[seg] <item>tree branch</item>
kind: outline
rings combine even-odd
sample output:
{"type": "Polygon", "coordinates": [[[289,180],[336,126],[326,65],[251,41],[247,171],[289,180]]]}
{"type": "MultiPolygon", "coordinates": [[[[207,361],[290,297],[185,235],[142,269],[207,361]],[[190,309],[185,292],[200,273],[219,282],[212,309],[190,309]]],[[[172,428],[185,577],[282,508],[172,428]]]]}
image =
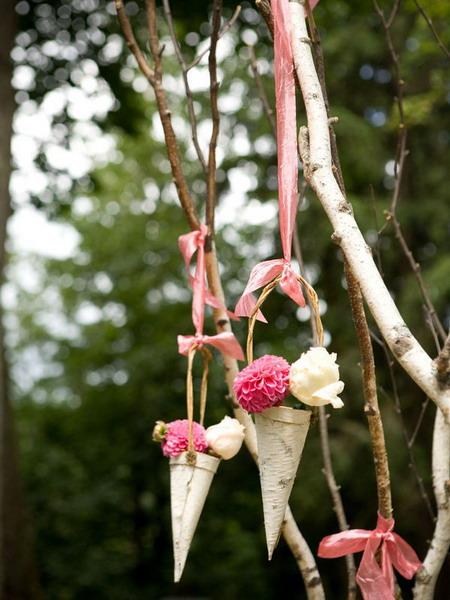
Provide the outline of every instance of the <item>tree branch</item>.
{"type": "Polygon", "coordinates": [[[274,111],[271,106],[267,96],[261,76],[259,72],[258,67],[254,46],[250,45],[248,47],[250,55],[250,65],[255,81],[259,96],[261,100],[263,107],[264,112],[271,126],[272,132],[275,138],[276,136],[276,122],[275,118],[274,111]]]}
{"type": "MultiPolygon", "coordinates": [[[[224,25],[219,32],[218,39],[222,38],[223,35],[229,31],[234,24],[238,18],[240,14],[242,9],[239,4],[235,9],[235,10],[232,16],[224,25]]],[[[210,46],[203,51],[188,65],[187,69],[188,71],[195,66],[199,64],[202,59],[210,50],[210,46]]]]}
{"type": "Polygon", "coordinates": [[[217,190],[216,181],[216,150],[220,124],[220,117],[218,109],[218,90],[219,84],[217,78],[217,64],[216,51],[218,39],[220,32],[222,5],[222,0],[214,0],[213,6],[212,23],[212,30],[209,56],[210,92],[211,113],[212,121],[212,129],[209,147],[207,174],[206,223],[208,227],[210,239],[214,237],[214,219],[217,190]]]}
{"type": "Polygon", "coordinates": [[[397,214],[397,209],[403,177],[406,159],[409,153],[407,146],[407,127],[405,119],[404,102],[403,103],[405,81],[401,78],[400,65],[400,57],[395,48],[391,32],[391,28],[399,9],[400,1],[396,1],[390,15],[387,20],[377,1],[373,0],[374,6],[382,24],[392,64],[393,77],[396,88],[395,102],[397,106],[399,117],[399,121],[397,147],[394,170],[395,184],[390,208],[386,215],[386,221],[391,222],[394,228],[395,236],[410,266],[417,281],[428,315],[426,322],[435,338],[438,333],[442,342],[445,338],[445,331],[439,319],[425,283],[422,276],[420,264],[416,260],[405,239],[397,214]]]}
{"type": "Polygon", "coordinates": [[[435,28],[431,18],[428,15],[425,10],[419,2],[418,0],[414,0],[415,3],[419,11],[426,22],[439,47],[446,57],[450,60],[450,51],[446,47],[442,41],[435,28]]]}
{"type": "Polygon", "coordinates": [[[365,402],[364,411],[368,421],[375,467],[378,501],[378,509],[384,518],[388,519],[392,517],[393,510],[392,505],[389,468],[383,425],[378,402],[375,364],[370,333],[365,314],[362,296],[358,283],[346,261],[345,267],[348,290],[355,328],[358,340],[361,359],[363,390],[365,402]]]}
{"type": "MultiPolygon", "coordinates": [[[[147,0],[147,19],[149,34],[149,43],[152,56],[154,63],[154,80],[153,87],[158,110],[163,128],[169,161],[171,166],[173,180],[175,184],[180,201],[188,219],[191,228],[195,229],[199,229],[199,221],[190,192],[189,191],[182,167],[181,160],[176,138],[171,121],[171,113],[168,105],[165,91],[162,85],[162,71],[161,50],[157,30],[157,18],[155,0],[147,0]]],[[[116,3],[122,4],[122,0],[116,0],[116,3]]]]}
{"type": "Polygon", "coordinates": [[[197,124],[197,120],[194,108],[193,98],[189,83],[188,75],[187,75],[189,68],[186,63],[182,53],[180,45],[176,36],[169,0],[163,0],[163,6],[166,19],[177,59],[180,65],[184,84],[189,119],[191,127],[191,134],[193,143],[199,160],[205,173],[207,169],[205,159],[198,140],[197,124]]]}
{"type": "Polygon", "coordinates": [[[357,279],[369,308],[390,348],[399,362],[412,378],[439,407],[444,411],[446,418],[450,418],[450,390],[441,390],[438,386],[432,361],[406,326],[375,264],[371,253],[353,216],[351,207],[345,198],[333,175],[328,117],[319,81],[313,60],[305,20],[304,6],[296,1],[290,1],[290,6],[292,29],[292,42],[295,66],[305,104],[309,129],[308,134],[308,148],[305,147],[305,136],[301,137],[302,146],[301,150],[302,158],[309,154],[309,158],[305,163],[305,175],[321,202],[335,230],[334,238],[340,245],[357,279]]]}
{"type": "Polygon", "coordinates": [[[450,333],[449,333],[443,346],[438,356],[435,360],[436,367],[437,371],[437,376],[439,384],[444,388],[450,384],[450,333]]]}
{"type": "Polygon", "coordinates": [[[115,0],[115,4],[118,20],[128,47],[134,56],[141,71],[153,87],[155,74],[138,44],[123,4],[123,0],[115,0]]]}
{"type": "Polygon", "coordinates": [[[433,600],[436,583],[450,547],[450,425],[446,423],[441,411],[437,410],[433,436],[432,468],[433,474],[433,486],[438,509],[438,514],[433,538],[422,567],[416,577],[416,584],[414,590],[414,600],[433,600]]]}

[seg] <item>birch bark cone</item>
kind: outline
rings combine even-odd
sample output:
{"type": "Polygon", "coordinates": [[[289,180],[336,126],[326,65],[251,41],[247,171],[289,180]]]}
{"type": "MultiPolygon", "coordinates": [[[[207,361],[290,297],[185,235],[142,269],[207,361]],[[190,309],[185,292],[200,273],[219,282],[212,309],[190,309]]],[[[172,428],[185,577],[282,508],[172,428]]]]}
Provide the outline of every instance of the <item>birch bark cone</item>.
{"type": "Polygon", "coordinates": [[[196,453],[196,464],[190,464],[188,460],[188,451],[178,456],[170,459],[170,481],[172,529],[174,560],[174,581],[179,582],[183,572],[190,546],[214,476],[221,459],[202,453],[196,453]]]}
{"type": "Polygon", "coordinates": [[[270,561],[275,548],[278,542],[288,503],[298,468],[310,423],[311,411],[296,410],[289,407],[281,406],[271,408],[255,415],[255,422],[258,447],[260,476],[268,557],[270,561]]]}

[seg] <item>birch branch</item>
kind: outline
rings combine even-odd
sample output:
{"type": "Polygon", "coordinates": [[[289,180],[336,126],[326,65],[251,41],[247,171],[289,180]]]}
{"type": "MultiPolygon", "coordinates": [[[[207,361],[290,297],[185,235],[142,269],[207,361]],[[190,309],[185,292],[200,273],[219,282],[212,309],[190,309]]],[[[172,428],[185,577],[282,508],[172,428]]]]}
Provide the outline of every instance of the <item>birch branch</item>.
{"type": "Polygon", "coordinates": [[[446,558],[450,547],[450,425],[446,423],[441,411],[437,410],[436,415],[433,437],[432,467],[433,475],[433,486],[438,510],[438,514],[433,538],[422,567],[416,577],[416,584],[414,590],[414,600],[433,600],[435,588],[439,574],[446,558]]]}
{"type": "Polygon", "coordinates": [[[401,316],[375,264],[370,250],[353,216],[351,206],[346,200],[333,175],[328,118],[320,84],[312,57],[311,44],[306,26],[304,6],[297,1],[290,1],[290,9],[294,62],[306,109],[308,125],[308,136],[303,132],[300,149],[305,165],[305,175],[318,197],[334,228],[334,239],[339,243],[350,266],[357,279],[366,302],[383,336],[397,360],[416,383],[436,404],[444,413],[445,418],[450,419],[450,389],[440,390],[436,377],[435,368],[431,359],[411,333],[401,316]]]}

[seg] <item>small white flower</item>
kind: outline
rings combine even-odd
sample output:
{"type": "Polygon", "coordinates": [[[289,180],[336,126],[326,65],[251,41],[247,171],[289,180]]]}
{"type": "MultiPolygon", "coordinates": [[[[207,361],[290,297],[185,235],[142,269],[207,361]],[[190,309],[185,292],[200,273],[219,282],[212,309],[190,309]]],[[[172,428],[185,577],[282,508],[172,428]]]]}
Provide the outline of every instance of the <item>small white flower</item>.
{"type": "Polygon", "coordinates": [[[290,372],[290,391],[297,399],[306,404],[312,406],[322,406],[330,403],[334,408],[341,408],[343,404],[342,400],[337,396],[344,390],[344,383],[339,380],[339,367],[336,363],[336,353],[330,353],[323,347],[313,347],[305,353],[303,353],[299,359],[291,365],[290,372]]]}
{"type": "Polygon", "coordinates": [[[221,422],[215,425],[208,427],[206,431],[206,439],[210,449],[224,460],[232,459],[239,451],[245,436],[245,427],[236,419],[225,416],[221,422]]]}

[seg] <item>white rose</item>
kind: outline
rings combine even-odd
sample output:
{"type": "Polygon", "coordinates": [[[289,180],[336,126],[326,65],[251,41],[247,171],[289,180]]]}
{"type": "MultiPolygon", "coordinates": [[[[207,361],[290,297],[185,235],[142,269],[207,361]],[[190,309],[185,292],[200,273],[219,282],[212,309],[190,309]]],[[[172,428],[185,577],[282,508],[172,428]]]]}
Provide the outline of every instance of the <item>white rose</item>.
{"type": "Polygon", "coordinates": [[[225,416],[221,422],[215,425],[208,427],[206,431],[206,439],[210,449],[224,460],[232,459],[239,451],[245,436],[245,427],[236,419],[225,416]]]}
{"type": "Polygon", "coordinates": [[[339,367],[336,363],[336,353],[330,353],[323,347],[313,347],[307,352],[302,354],[300,358],[290,366],[290,392],[300,401],[308,405],[315,406],[322,406],[330,403],[334,408],[341,408],[343,404],[342,400],[337,396],[344,390],[344,383],[339,380],[339,367]]]}

